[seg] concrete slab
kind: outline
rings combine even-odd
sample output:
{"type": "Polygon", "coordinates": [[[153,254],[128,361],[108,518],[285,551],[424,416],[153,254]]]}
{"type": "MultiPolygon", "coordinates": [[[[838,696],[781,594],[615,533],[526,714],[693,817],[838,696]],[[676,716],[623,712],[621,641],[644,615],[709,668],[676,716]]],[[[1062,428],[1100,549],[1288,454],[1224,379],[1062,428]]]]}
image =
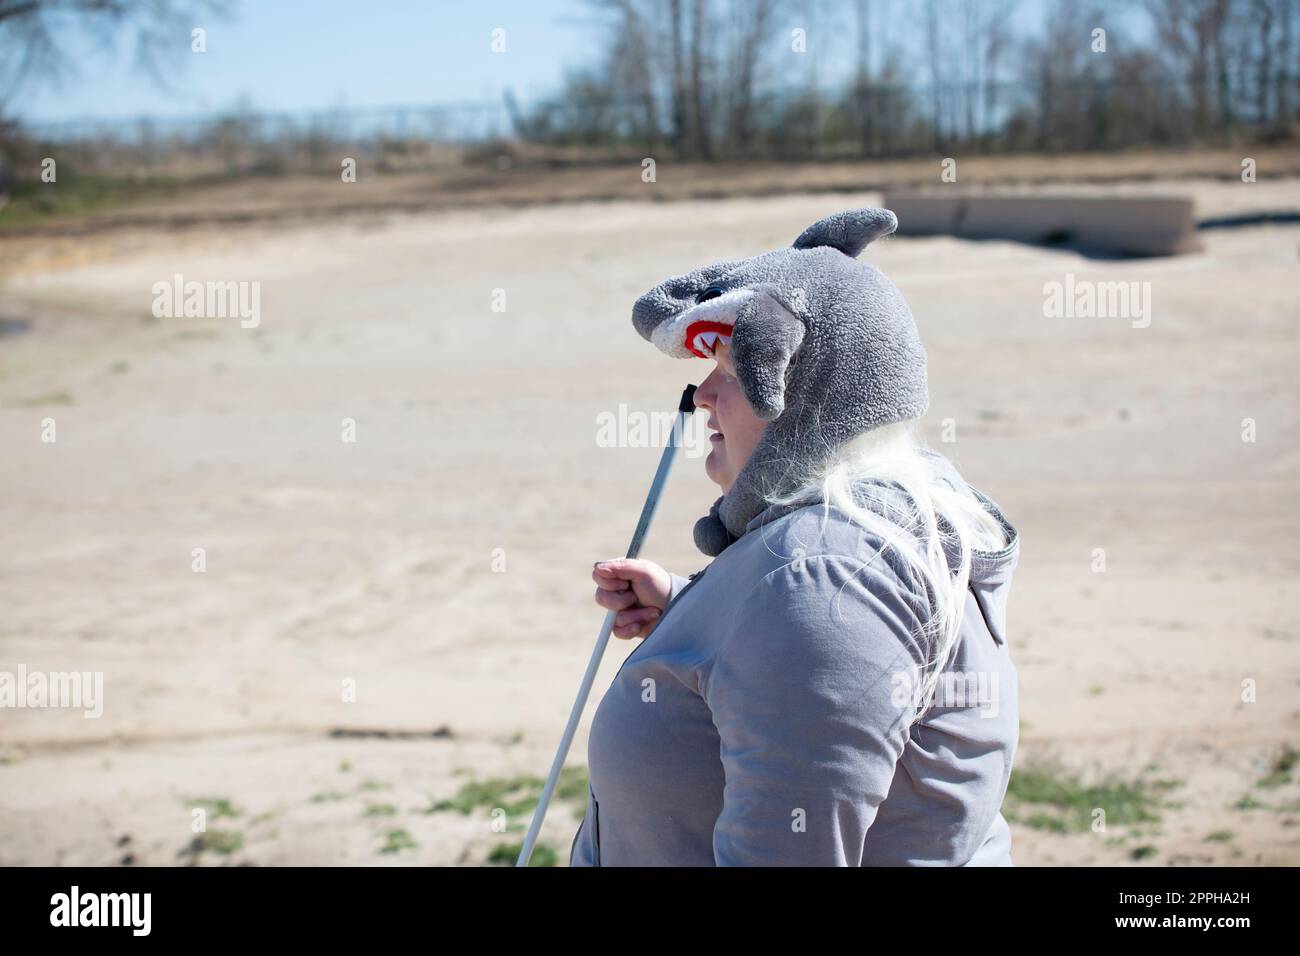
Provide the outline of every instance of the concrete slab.
{"type": "Polygon", "coordinates": [[[991,195],[886,194],[884,204],[899,216],[899,235],[952,235],[964,238],[999,238],[1038,244],[1062,244],[1125,255],[1173,255],[1200,250],[1201,244],[1196,234],[1195,202],[1185,197],[1108,197],[1057,195],[1010,196],[991,195]]]}

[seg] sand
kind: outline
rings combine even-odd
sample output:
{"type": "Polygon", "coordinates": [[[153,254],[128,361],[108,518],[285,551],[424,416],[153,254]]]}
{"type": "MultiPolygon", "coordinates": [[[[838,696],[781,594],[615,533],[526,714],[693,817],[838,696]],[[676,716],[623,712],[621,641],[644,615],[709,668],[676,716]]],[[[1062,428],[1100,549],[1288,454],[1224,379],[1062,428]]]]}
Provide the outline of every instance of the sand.
{"type": "MultiPolygon", "coordinates": [[[[598,416],[670,412],[683,385],[708,369],[663,358],[631,330],[630,302],[668,274],[785,244],[819,215],[880,199],[872,193],[665,202],[615,202],[466,210],[89,238],[64,257],[10,275],[0,290],[0,609],[0,669],[102,671],[103,716],[53,709],[0,709],[0,864],[480,864],[519,832],[499,833],[489,809],[427,812],[467,782],[545,774],[602,615],[591,601],[590,562],[623,553],[659,454],[655,447],[601,447],[598,416]],[[260,320],[154,317],[152,286],[179,273],[187,279],[260,282],[260,320]],[[207,805],[231,852],[195,848],[192,810],[207,805]],[[42,442],[43,419],[54,419],[57,441],[42,442]]],[[[1069,834],[1018,821],[1013,852],[1018,864],[1300,864],[1300,787],[1285,770],[1260,788],[1287,745],[1300,748],[1297,581],[1300,475],[1295,384],[1300,225],[1268,225],[1204,232],[1205,250],[1182,258],[1110,261],[1003,241],[892,239],[867,253],[905,292],[931,356],[930,440],[1003,507],[1024,538],[1010,609],[1010,640],[1021,677],[1022,767],[1051,759],[1083,777],[1174,781],[1159,823],[1069,834]],[[1085,281],[1149,283],[1150,320],[1044,316],[1044,284],[1085,281]],[[943,420],[955,422],[956,442],[941,442],[943,420]],[[1255,420],[1256,441],[1242,441],[1244,418],[1255,420]]],[[[717,495],[697,455],[680,460],[644,555],[682,574],[704,566],[689,529],[717,495]]],[[[1300,180],[1247,184],[1192,181],[1126,185],[1130,191],[1195,195],[1200,216],[1300,206],[1300,180]]],[[[564,860],[580,807],[561,800],[542,837],[564,860]]],[[[615,641],[597,683],[597,697],[631,645],[615,641]]],[[[585,764],[585,720],[570,763],[585,764]]]]}

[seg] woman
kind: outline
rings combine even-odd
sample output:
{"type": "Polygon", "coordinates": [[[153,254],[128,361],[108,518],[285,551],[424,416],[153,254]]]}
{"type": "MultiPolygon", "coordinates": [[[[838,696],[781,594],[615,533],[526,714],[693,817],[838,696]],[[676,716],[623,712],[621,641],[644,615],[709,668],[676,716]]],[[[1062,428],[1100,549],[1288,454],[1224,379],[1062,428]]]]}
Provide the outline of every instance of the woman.
{"type": "Polygon", "coordinates": [[[966,484],[945,457],[924,447],[916,423],[928,404],[924,351],[903,298],[880,272],[855,257],[870,241],[897,228],[892,212],[853,210],[814,224],[790,248],[672,278],[642,297],[633,313],[637,330],[669,354],[707,357],[717,363],[694,396],[714,432],[705,471],[724,493],[696,528],[697,545],[716,560],[687,580],[643,559],[600,561],[593,570],[598,605],[616,611],[615,636],[647,638],[628,656],[596,712],[589,740],[590,789],[586,815],[571,848],[570,865],[1010,865],[1010,833],[1000,811],[1018,738],[1016,673],[1005,644],[1005,600],[1018,555],[1019,535],[992,500],[966,484]]]}

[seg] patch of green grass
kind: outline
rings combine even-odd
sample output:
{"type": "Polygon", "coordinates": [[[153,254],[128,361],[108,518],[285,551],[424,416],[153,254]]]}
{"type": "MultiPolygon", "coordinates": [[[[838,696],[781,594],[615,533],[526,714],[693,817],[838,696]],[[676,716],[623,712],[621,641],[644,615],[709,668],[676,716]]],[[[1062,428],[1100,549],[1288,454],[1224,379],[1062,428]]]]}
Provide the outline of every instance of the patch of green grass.
{"type": "Polygon", "coordinates": [[[1160,822],[1159,810],[1166,805],[1162,793],[1179,785],[1172,781],[1153,781],[1143,778],[1124,780],[1112,774],[1097,783],[1085,784],[1078,777],[1052,764],[1043,763],[1013,770],[1006,796],[1008,818],[1025,825],[1060,833],[1085,832],[1092,828],[1095,810],[1102,809],[1107,827],[1160,822]]]}
{"type": "Polygon", "coordinates": [[[1269,774],[1257,782],[1256,786],[1267,789],[1277,788],[1292,781],[1292,773],[1300,754],[1287,743],[1275,759],[1269,774]]]}
{"type": "Polygon", "coordinates": [[[1204,842],[1231,842],[1235,835],[1232,831],[1226,830],[1220,830],[1212,832],[1206,836],[1204,842]]]}
{"type": "Polygon", "coordinates": [[[386,783],[374,780],[367,780],[360,785],[359,790],[366,791],[373,791],[378,790],[391,789],[391,784],[386,783]]]}
{"type": "MultiPolygon", "coordinates": [[[[513,866],[517,861],[523,845],[522,841],[518,843],[499,843],[492,848],[488,858],[488,863],[495,865],[508,865],[513,866]]],[[[534,845],[533,852],[529,862],[529,867],[555,867],[558,862],[558,855],[555,849],[545,844],[539,843],[534,845]]]]}
{"type": "Polygon", "coordinates": [[[176,340],[213,340],[220,337],[220,333],[212,329],[181,329],[175,333],[176,340]]]}
{"type": "Polygon", "coordinates": [[[191,847],[197,852],[206,850],[225,855],[231,854],[243,847],[245,838],[241,832],[228,830],[210,830],[196,836],[191,847]]]}
{"type": "Polygon", "coordinates": [[[1032,814],[1022,818],[1013,815],[1011,822],[1017,822],[1032,828],[1046,830],[1063,834],[1069,832],[1069,828],[1066,822],[1059,817],[1040,812],[1032,814]]]}
{"type": "Polygon", "coordinates": [[[483,781],[470,781],[464,784],[453,798],[439,801],[432,806],[435,811],[454,810],[467,815],[480,808],[494,809],[501,806],[510,815],[528,813],[535,807],[545,782],[541,778],[529,776],[510,778],[495,778],[483,781]]]}
{"type": "Polygon", "coordinates": [[[14,404],[19,407],[36,408],[58,405],[59,406],[69,406],[75,404],[75,400],[71,393],[64,390],[58,391],[18,400],[14,404]]]}
{"type": "Polygon", "coordinates": [[[0,227],[29,225],[60,218],[81,216],[100,212],[142,201],[173,195],[185,188],[192,188],[193,184],[179,179],[159,177],[130,177],[77,174],[64,164],[58,166],[56,182],[48,183],[36,179],[17,182],[11,191],[10,200],[0,211],[0,227]]]}
{"type": "Polygon", "coordinates": [[[339,772],[349,772],[353,769],[350,761],[345,760],[340,762],[339,768],[339,772]]]}
{"type": "Polygon", "coordinates": [[[1256,799],[1253,795],[1248,793],[1242,797],[1233,805],[1233,809],[1240,810],[1265,809],[1268,805],[1256,799]]]}
{"type": "Polygon", "coordinates": [[[554,794],[556,799],[578,802],[585,806],[588,794],[589,780],[586,767],[576,766],[562,769],[554,794]]]}
{"type": "Polygon", "coordinates": [[[311,803],[335,802],[345,799],[345,795],[336,791],[328,791],[315,794],[309,799],[311,803]]]}
{"type": "Polygon", "coordinates": [[[189,806],[205,809],[210,817],[216,819],[224,817],[237,818],[240,814],[229,799],[216,797],[207,797],[203,798],[196,798],[188,802],[189,806]]]}
{"type": "MultiPolygon", "coordinates": [[[[546,781],[536,776],[520,776],[513,778],[494,778],[482,781],[470,781],[464,784],[453,798],[437,801],[425,812],[458,811],[466,815],[482,809],[488,810],[503,809],[508,817],[521,818],[533,814],[546,781]]],[[[558,800],[585,803],[588,790],[588,779],[585,767],[569,767],[562,771],[553,797],[558,800]]]]}
{"type": "Polygon", "coordinates": [[[364,814],[366,816],[393,816],[397,814],[397,809],[392,803],[384,803],[380,804],[367,804],[364,814]]]}
{"type": "Polygon", "coordinates": [[[1143,845],[1134,848],[1130,854],[1130,858],[1136,861],[1150,858],[1156,856],[1158,852],[1156,847],[1149,845],[1143,845]]]}
{"type": "Polygon", "coordinates": [[[385,844],[381,847],[379,852],[386,854],[397,853],[405,849],[415,849],[418,845],[406,830],[401,829],[387,831],[385,844]]]}

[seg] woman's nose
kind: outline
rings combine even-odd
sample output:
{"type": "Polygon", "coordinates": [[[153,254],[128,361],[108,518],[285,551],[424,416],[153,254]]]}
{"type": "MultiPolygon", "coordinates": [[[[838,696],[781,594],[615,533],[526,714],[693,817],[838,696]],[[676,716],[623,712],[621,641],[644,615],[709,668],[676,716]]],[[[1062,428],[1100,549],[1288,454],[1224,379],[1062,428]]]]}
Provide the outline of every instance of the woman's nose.
{"type": "Polygon", "coordinates": [[[694,395],[693,400],[696,407],[713,410],[716,393],[716,374],[712,373],[700,383],[694,395]]]}

